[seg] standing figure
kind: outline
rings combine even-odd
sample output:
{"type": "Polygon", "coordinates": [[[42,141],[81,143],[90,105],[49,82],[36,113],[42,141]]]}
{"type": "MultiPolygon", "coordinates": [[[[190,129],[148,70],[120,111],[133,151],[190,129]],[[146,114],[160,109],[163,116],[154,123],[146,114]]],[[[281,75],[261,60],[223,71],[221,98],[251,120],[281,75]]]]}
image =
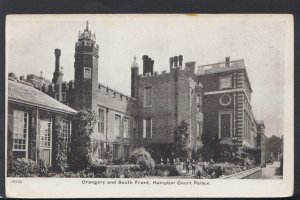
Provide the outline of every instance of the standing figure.
{"type": "Polygon", "coordinates": [[[192,174],[195,174],[196,167],[194,158],[192,164],[192,174]]]}
{"type": "Polygon", "coordinates": [[[187,160],[186,165],[186,173],[189,173],[190,167],[190,162],[191,161],[187,160]]]}

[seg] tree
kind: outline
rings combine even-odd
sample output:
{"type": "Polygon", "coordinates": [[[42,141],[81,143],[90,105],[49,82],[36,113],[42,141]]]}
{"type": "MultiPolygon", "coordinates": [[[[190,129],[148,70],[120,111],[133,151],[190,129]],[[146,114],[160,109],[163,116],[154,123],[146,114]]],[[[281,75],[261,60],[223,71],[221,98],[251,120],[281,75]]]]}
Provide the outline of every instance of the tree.
{"type": "Polygon", "coordinates": [[[278,159],[278,154],[281,153],[281,148],[282,142],[283,144],[282,138],[281,138],[277,136],[273,135],[269,138],[267,138],[266,147],[267,151],[273,154],[274,159],[278,159]]]}
{"type": "Polygon", "coordinates": [[[82,110],[77,113],[74,117],[72,125],[71,144],[71,150],[69,156],[70,163],[70,167],[75,171],[76,171],[88,168],[91,164],[92,160],[92,144],[91,135],[92,135],[94,131],[94,127],[97,121],[97,116],[94,111],[88,110],[82,110]]]}
{"type": "Polygon", "coordinates": [[[191,159],[192,147],[192,134],[190,130],[190,126],[188,121],[184,120],[183,119],[175,132],[175,149],[176,157],[178,157],[182,160],[189,159],[191,159]]]}

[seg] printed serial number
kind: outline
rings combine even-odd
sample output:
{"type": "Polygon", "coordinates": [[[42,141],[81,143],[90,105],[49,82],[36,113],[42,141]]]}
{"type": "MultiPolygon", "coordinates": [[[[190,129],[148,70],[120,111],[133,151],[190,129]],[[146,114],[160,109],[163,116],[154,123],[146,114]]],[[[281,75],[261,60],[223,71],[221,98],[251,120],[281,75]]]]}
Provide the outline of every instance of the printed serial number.
{"type": "Polygon", "coordinates": [[[22,180],[11,180],[11,183],[22,183],[22,180]]]}

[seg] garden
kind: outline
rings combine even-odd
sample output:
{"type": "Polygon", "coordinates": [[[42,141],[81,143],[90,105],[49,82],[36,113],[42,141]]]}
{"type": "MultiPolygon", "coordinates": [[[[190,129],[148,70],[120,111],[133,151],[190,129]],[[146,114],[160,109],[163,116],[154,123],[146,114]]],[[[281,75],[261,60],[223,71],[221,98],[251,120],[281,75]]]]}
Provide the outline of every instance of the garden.
{"type": "MultiPolygon", "coordinates": [[[[111,160],[108,162],[93,158],[93,148],[91,135],[93,134],[93,128],[97,120],[96,115],[91,111],[81,111],[75,116],[72,129],[76,131],[72,132],[70,152],[66,154],[64,144],[61,139],[61,125],[57,125],[55,128],[58,138],[55,144],[57,154],[51,167],[46,164],[42,161],[36,162],[29,159],[20,158],[12,160],[8,169],[8,177],[36,177],[73,178],[188,178],[211,179],[218,178],[238,173],[256,167],[255,153],[253,150],[245,148],[237,148],[227,145],[222,145],[216,140],[205,140],[205,134],[202,140],[204,144],[202,148],[195,153],[191,148],[192,135],[189,130],[189,123],[183,120],[175,133],[175,141],[173,145],[163,146],[155,145],[141,146],[136,148],[130,155],[128,162],[116,162],[119,160],[111,160]]],[[[106,155],[107,159],[110,156],[106,155]]]]}

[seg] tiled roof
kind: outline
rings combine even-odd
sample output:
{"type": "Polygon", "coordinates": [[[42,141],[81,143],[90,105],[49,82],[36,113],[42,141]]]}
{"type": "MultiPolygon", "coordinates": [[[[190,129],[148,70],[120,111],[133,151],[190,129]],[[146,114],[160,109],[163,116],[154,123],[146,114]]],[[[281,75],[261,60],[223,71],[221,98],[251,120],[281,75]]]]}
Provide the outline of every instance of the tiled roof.
{"type": "Polygon", "coordinates": [[[76,113],[77,111],[69,107],[53,98],[29,85],[23,84],[16,80],[14,80],[16,81],[8,80],[8,100],[22,103],[35,106],[60,112],[69,113],[76,113]]]}

